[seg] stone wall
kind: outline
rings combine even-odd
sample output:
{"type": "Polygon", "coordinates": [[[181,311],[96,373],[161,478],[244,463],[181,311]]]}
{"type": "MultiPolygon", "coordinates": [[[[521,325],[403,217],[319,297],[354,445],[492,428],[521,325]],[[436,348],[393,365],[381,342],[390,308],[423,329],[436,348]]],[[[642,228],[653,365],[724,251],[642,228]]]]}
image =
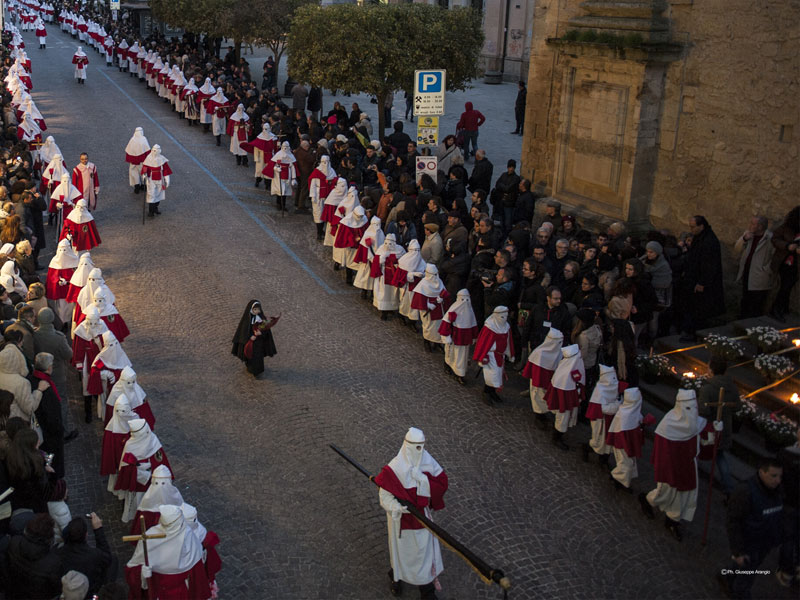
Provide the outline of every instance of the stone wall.
{"type": "Polygon", "coordinates": [[[753,213],[764,213],[777,220],[799,201],[800,173],[797,162],[800,102],[800,0],[674,0],[662,3],[670,28],[671,41],[680,48],[676,56],[654,59],[632,49],[615,49],[595,44],[556,45],[547,38],[559,38],[572,28],[569,21],[582,14],[581,0],[555,0],[535,6],[522,172],[536,182],[545,181],[547,191],[569,206],[594,213],[594,217],[629,220],[643,227],[650,225],[682,231],[690,214],[706,214],[723,242],[731,245],[753,213]]]}
{"type": "Polygon", "coordinates": [[[672,64],[668,70],[660,132],[658,164],[650,212],[655,226],[678,227],[691,214],[707,214],[721,240],[731,244],[745,227],[750,214],[761,213],[778,220],[800,201],[800,169],[798,161],[800,102],[800,0],[705,0],[698,4],[672,2],[670,16],[673,22],[673,38],[687,44],[686,59],[672,64]]]}

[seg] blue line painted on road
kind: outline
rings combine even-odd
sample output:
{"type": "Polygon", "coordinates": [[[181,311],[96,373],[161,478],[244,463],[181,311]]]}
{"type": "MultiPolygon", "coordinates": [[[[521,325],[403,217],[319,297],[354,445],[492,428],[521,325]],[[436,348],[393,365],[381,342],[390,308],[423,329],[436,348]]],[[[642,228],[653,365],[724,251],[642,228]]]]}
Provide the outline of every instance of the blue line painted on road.
{"type": "Polygon", "coordinates": [[[329,294],[343,294],[354,293],[350,290],[345,291],[333,289],[310,268],[274,231],[264,223],[260,219],[247,205],[240,201],[238,197],[204,165],[180,142],[161,125],[157,120],[152,117],[124,90],[101,69],[95,69],[101,74],[114,86],[148,119],[155,125],[177,146],[229,196],[252,220],[296,262],[329,294]]]}

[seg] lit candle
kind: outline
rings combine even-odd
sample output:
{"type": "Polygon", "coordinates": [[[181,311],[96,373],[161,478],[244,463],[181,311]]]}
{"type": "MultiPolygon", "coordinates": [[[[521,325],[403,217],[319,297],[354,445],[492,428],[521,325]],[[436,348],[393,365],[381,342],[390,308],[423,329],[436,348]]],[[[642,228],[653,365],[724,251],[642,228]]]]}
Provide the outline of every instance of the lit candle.
{"type": "Polygon", "coordinates": [[[694,372],[685,372],[684,374],[683,372],[683,377],[690,378],[695,378],[696,376],[694,372]]]}
{"type": "Polygon", "coordinates": [[[793,343],[795,347],[800,347],[800,339],[795,339],[791,341],[793,343]]]}
{"type": "Polygon", "coordinates": [[[790,401],[792,404],[796,404],[800,403],[800,395],[799,397],[798,393],[793,393],[791,397],[790,396],[790,401]]]}

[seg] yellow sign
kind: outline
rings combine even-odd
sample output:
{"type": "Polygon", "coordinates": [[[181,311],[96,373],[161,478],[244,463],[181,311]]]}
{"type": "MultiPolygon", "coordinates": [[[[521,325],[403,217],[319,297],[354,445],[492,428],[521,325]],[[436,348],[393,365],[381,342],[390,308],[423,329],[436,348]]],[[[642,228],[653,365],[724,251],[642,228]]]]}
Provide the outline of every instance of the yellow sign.
{"type": "Polygon", "coordinates": [[[438,131],[439,117],[435,116],[419,116],[417,122],[417,145],[425,145],[438,146],[438,131]]]}

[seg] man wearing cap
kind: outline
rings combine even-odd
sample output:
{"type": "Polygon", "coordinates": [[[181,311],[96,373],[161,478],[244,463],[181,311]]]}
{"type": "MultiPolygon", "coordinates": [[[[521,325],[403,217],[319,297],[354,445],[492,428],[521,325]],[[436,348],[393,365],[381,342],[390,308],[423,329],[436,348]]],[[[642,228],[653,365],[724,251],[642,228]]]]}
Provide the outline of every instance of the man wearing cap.
{"type": "Polygon", "coordinates": [[[444,246],[453,248],[453,244],[460,242],[467,246],[469,236],[466,229],[461,222],[460,213],[456,210],[452,210],[447,213],[447,225],[443,230],[441,236],[444,246]],[[448,240],[450,245],[448,246],[448,240]]]}
{"type": "Polygon", "coordinates": [[[211,596],[211,589],[203,561],[203,547],[196,535],[187,525],[180,506],[163,505],[159,507],[160,516],[158,524],[146,530],[148,535],[165,534],[164,538],[151,538],[146,541],[149,566],[145,566],[143,542],[139,541],[133,554],[125,568],[125,578],[129,588],[129,599],[157,598],[161,600],[174,600],[188,598],[195,600],[208,600],[211,596]]]}
{"type": "Polygon", "coordinates": [[[380,487],[379,501],[387,516],[391,568],[389,574],[391,594],[396,596],[402,594],[402,583],[419,586],[421,600],[435,600],[439,574],[444,570],[439,541],[413,517],[401,502],[410,503],[430,519],[434,510],[444,509],[443,497],[448,488],[448,477],[442,468],[425,448],[426,439],[422,431],[413,427],[407,431],[401,450],[381,471],[373,480],[380,487]]]}
{"type": "MultiPolygon", "coordinates": [[[[679,521],[693,519],[697,503],[697,457],[704,458],[703,447],[711,448],[713,441],[712,424],[699,416],[695,390],[680,389],[677,394],[674,408],[667,412],[656,428],[651,462],[654,466],[657,486],[648,493],[641,492],[638,498],[644,514],[654,520],[656,507],[665,512],[665,526],[679,542],[683,539],[679,521]]],[[[713,431],[722,431],[722,422],[714,422],[713,431]]]]}

